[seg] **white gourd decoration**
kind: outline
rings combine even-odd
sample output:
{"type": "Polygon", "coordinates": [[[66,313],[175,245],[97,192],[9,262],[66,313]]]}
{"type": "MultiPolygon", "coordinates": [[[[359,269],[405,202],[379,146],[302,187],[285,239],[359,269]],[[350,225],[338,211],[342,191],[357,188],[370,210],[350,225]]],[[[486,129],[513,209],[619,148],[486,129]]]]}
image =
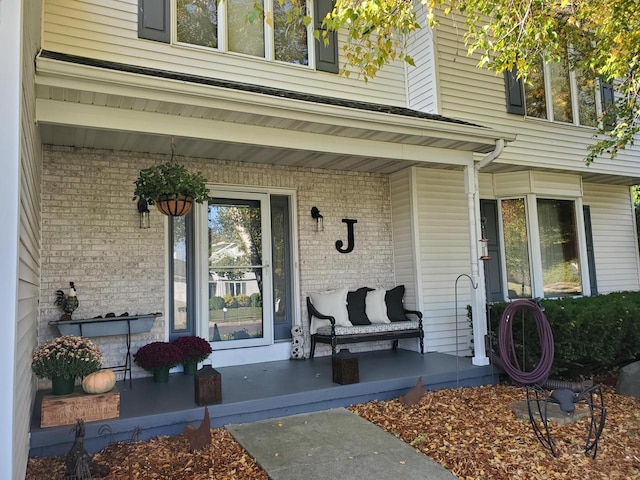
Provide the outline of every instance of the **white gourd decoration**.
{"type": "Polygon", "coordinates": [[[115,386],[116,380],[116,374],[111,370],[99,370],[101,371],[94,372],[83,378],[82,385],[84,392],[91,394],[97,394],[109,392],[115,386]]]}

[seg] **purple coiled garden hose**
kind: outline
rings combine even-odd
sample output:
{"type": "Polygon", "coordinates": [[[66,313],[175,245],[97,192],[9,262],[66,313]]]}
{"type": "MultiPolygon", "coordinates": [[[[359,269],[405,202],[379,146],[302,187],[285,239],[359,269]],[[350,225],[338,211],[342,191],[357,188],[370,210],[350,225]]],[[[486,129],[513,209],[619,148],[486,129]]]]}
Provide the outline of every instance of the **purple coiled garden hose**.
{"type": "Polygon", "coordinates": [[[506,307],[500,320],[498,344],[500,355],[504,370],[514,382],[520,385],[527,385],[544,384],[550,372],[554,356],[554,341],[549,323],[544,313],[535,301],[525,299],[521,299],[512,302],[506,307]],[[539,362],[531,372],[522,371],[517,360],[513,338],[513,322],[517,313],[522,310],[529,310],[534,318],[540,340],[541,353],[539,362]]]}

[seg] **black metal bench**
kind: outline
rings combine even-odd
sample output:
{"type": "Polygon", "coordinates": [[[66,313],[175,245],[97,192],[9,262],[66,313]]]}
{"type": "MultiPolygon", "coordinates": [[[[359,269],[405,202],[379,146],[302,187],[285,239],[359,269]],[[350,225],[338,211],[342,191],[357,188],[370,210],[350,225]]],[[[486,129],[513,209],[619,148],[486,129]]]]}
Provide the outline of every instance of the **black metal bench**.
{"type": "Polygon", "coordinates": [[[319,328],[315,334],[311,334],[311,341],[310,358],[314,358],[316,343],[322,343],[331,345],[332,355],[336,354],[337,345],[343,344],[389,340],[393,341],[392,349],[397,349],[399,339],[418,338],[420,353],[424,354],[424,333],[422,321],[422,312],[404,309],[405,314],[414,316],[418,319],[414,321],[401,321],[382,324],[347,326],[336,325],[334,316],[325,315],[317,310],[312,303],[311,299],[307,296],[307,312],[310,326],[313,317],[330,322],[330,326],[319,328]]]}

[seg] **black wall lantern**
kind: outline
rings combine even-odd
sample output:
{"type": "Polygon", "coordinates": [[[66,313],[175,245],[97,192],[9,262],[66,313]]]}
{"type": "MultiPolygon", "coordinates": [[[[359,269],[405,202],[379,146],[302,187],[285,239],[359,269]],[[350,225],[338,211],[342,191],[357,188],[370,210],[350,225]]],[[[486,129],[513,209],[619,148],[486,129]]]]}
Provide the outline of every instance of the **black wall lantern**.
{"type": "Polygon", "coordinates": [[[140,227],[144,229],[150,228],[150,213],[146,199],[140,198],[137,205],[139,215],[140,227]]]}
{"type": "Polygon", "coordinates": [[[324,231],[323,218],[323,217],[320,213],[318,208],[314,206],[314,207],[311,208],[311,215],[314,220],[315,218],[316,224],[316,231],[319,232],[324,231]]]}

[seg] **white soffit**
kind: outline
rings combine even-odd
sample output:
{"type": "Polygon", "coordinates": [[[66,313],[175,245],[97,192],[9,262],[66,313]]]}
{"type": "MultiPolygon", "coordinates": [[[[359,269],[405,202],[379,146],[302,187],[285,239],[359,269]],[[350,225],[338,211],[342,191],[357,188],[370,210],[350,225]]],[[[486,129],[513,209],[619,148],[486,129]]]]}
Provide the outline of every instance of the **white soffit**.
{"type": "Polygon", "coordinates": [[[271,150],[273,163],[312,166],[332,165],[388,173],[413,164],[426,164],[447,168],[458,168],[469,163],[471,152],[483,153],[493,150],[496,139],[514,140],[513,135],[478,126],[330,105],[130,73],[38,57],[36,118],[41,127],[44,143],[77,147],[117,149],[118,145],[152,153],[167,153],[167,143],[162,137],[175,136],[188,139],[190,145],[178,154],[220,158],[216,153],[227,149],[229,159],[244,160],[263,149],[271,150]]]}

